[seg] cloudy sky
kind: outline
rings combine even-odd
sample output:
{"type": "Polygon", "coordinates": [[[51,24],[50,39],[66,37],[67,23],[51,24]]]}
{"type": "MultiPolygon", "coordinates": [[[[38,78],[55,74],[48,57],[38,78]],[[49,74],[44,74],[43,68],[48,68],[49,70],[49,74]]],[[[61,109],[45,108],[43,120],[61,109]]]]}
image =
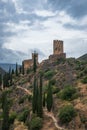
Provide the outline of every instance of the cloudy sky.
{"type": "Polygon", "coordinates": [[[78,0],[80,1],[72,0],[0,0],[0,48],[5,48],[23,52],[27,54],[30,58],[31,51],[36,50],[40,55],[40,59],[47,58],[51,53],[52,55],[53,44],[52,44],[54,39],[63,40],[64,42],[64,50],[67,54],[67,57],[78,57],[83,54],[87,53],[87,0],[78,0]]]}

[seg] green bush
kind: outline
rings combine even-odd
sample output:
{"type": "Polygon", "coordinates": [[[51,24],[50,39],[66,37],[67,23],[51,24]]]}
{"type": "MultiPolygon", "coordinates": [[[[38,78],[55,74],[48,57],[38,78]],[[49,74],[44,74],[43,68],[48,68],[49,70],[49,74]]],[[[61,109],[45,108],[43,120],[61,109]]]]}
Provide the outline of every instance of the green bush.
{"type": "Polygon", "coordinates": [[[55,73],[54,71],[50,70],[44,73],[44,77],[48,79],[51,79],[55,73]]]}
{"type": "Polygon", "coordinates": [[[30,101],[32,100],[32,95],[25,95],[19,99],[19,104],[25,103],[24,102],[27,98],[29,102],[30,101]]]}
{"type": "Polygon", "coordinates": [[[28,101],[32,101],[32,95],[28,95],[27,99],[28,97],[28,101]]]}
{"type": "Polygon", "coordinates": [[[33,117],[35,118],[31,119],[30,124],[30,130],[40,130],[42,126],[42,119],[39,117],[33,117]]]}
{"type": "Polygon", "coordinates": [[[19,122],[20,121],[23,121],[25,123],[26,120],[29,115],[30,110],[29,109],[25,109],[18,117],[19,122]]]}
{"type": "Polygon", "coordinates": [[[81,115],[80,118],[81,122],[83,123],[87,122],[87,117],[83,115],[81,115]]]}
{"type": "Polygon", "coordinates": [[[77,78],[80,78],[84,76],[84,72],[82,71],[78,73],[77,78]]]}
{"type": "Polygon", "coordinates": [[[87,77],[85,77],[82,79],[82,83],[86,84],[87,82],[87,77]]]}
{"type": "Polygon", "coordinates": [[[17,113],[16,112],[12,112],[9,116],[9,123],[12,124],[13,124],[16,117],[17,117],[17,113]]]}
{"type": "Polygon", "coordinates": [[[75,93],[76,95],[76,89],[75,88],[71,86],[68,86],[66,87],[58,93],[58,98],[62,99],[63,100],[72,100],[74,96],[75,93]]]}
{"type": "Polygon", "coordinates": [[[84,74],[87,74],[87,66],[84,70],[84,74]]]}
{"type": "Polygon", "coordinates": [[[53,85],[52,92],[54,94],[55,94],[59,92],[61,90],[57,87],[54,87],[53,85]]]}
{"type": "Polygon", "coordinates": [[[61,123],[69,123],[73,118],[74,117],[76,116],[76,112],[73,106],[71,105],[67,105],[63,107],[62,107],[60,111],[58,116],[61,123]]]}
{"type": "Polygon", "coordinates": [[[51,85],[55,85],[56,81],[56,79],[51,79],[50,81],[51,85]]]}

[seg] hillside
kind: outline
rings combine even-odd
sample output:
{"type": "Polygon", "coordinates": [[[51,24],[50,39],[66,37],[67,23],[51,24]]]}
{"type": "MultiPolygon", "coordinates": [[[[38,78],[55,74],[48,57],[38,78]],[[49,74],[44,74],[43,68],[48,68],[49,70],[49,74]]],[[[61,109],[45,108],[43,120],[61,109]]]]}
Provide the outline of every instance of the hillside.
{"type": "Polygon", "coordinates": [[[0,66],[0,74],[4,75],[5,74],[5,70],[3,70],[0,66]]]}
{"type": "MultiPolygon", "coordinates": [[[[39,73],[43,75],[43,93],[46,92],[47,92],[47,86],[50,79],[52,85],[53,99],[53,107],[51,112],[49,113],[46,108],[44,109],[43,110],[43,122],[42,129],[40,130],[86,130],[87,128],[87,82],[83,82],[86,81],[87,69],[87,64],[79,61],[75,59],[71,58],[67,59],[64,59],[66,60],[61,59],[57,61],[53,61],[47,60],[44,61],[38,66],[36,74],[36,77],[39,77],[39,73]],[[76,112],[76,114],[68,124],[68,122],[63,124],[60,120],[58,115],[59,115],[60,110],[67,105],[73,105],[74,108],[76,112]],[[61,93],[65,91],[66,86],[71,86],[73,87],[72,92],[74,89],[74,93],[72,93],[72,97],[69,97],[69,99],[61,96],[61,93]]],[[[28,124],[33,115],[32,114],[32,101],[33,85],[34,73],[32,69],[32,68],[27,72],[29,73],[24,75],[20,74],[17,78],[14,74],[13,77],[13,83],[14,83],[11,87],[4,91],[8,91],[8,96],[12,101],[13,102],[11,107],[10,110],[10,116],[15,115],[15,119],[13,124],[10,126],[10,130],[21,130],[19,129],[26,130],[30,130],[32,129],[28,128],[29,124],[28,124]],[[26,116],[27,117],[23,116],[26,111],[26,116]]],[[[0,122],[1,124],[2,117],[0,117],[0,122]]],[[[0,96],[1,94],[3,92],[0,92],[0,96]]]]}
{"type": "MultiPolygon", "coordinates": [[[[9,67],[10,68],[15,70],[16,68],[16,64],[6,63],[0,63],[0,67],[2,68],[7,72],[9,71],[9,67]]],[[[20,66],[20,65],[19,64],[19,66],[20,66]]]]}

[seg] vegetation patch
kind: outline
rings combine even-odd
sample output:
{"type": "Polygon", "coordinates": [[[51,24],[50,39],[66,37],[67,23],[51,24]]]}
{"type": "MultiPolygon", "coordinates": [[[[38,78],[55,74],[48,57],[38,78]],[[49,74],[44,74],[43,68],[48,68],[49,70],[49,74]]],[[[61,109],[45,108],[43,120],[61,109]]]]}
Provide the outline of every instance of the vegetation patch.
{"type": "Polygon", "coordinates": [[[19,121],[23,121],[25,123],[26,120],[29,115],[30,111],[30,110],[26,108],[20,115],[19,113],[18,119],[19,121]]]}
{"type": "Polygon", "coordinates": [[[76,98],[76,91],[75,87],[69,86],[67,86],[57,94],[58,98],[62,99],[63,100],[71,100],[75,98],[76,98]]]}
{"type": "Polygon", "coordinates": [[[50,79],[54,76],[55,72],[51,70],[48,71],[44,73],[44,77],[49,80],[50,79]]]}
{"type": "Polygon", "coordinates": [[[35,117],[31,119],[30,124],[30,130],[40,130],[42,127],[42,119],[39,117],[35,117]]]}
{"type": "Polygon", "coordinates": [[[16,119],[17,115],[17,113],[16,112],[12,112],[11,114],[10,112],[9,119],[9,123],[12,124],[13,124],[15,119],[16,119]]]}
{"type": "Polygon", "coordinates": [[[60,111],[58,116],[60,120],[61,123],[69,123],[73,118],[74,117],[76,116],[76,112],[73,106],[71,105],[65,105],[67,106],[63,106],[60,111]]]}
{"type": "Polygon", "coordinates": [[[86,84],[87,82],[87,77],[85,77],[82,79],[82,83],[86,84]]]}
{"type": "Polygon", "coordinates": [[[31,101],[32,99],[32,95],[24,95],[24,96],[20,98],[18,103],[21,104],[25,102],[25,100],[31,101]]]}

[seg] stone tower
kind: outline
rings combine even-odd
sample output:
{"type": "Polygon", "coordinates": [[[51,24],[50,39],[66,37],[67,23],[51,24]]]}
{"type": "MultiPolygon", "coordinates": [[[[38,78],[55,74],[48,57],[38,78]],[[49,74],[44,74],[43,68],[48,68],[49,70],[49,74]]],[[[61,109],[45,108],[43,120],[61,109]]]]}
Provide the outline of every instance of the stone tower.
{"type": "Polygon", "coordinates": [[[54,40],[53,43],[53,52],[54,56],[56,54],[62,54],[63,52],[63,41],[58,40],[54,40]]]}
{"type": "Polygon", "coordinates": [[[63,59],[67,58],[66,57],[66,53],[64,53],[63,46],[63,41],[61,40],[54,40],[53,43],[53,54],[49,56],[50,61],[57,61],[62,58],[63,59]]]}

